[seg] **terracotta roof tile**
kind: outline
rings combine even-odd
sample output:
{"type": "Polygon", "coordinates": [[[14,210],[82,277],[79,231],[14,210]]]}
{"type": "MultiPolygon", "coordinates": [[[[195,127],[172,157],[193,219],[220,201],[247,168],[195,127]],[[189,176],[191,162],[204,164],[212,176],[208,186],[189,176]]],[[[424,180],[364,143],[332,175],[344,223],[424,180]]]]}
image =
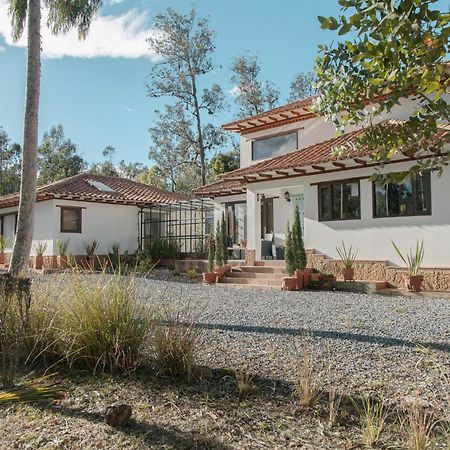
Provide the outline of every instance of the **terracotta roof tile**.
{"type": "MultiPolygon", "coordinates": [[[[37,201],[45,200],[55,198],[78,200],[84,201],[142,206],[147,203],[173,203],[185,200],[189,198],[177,193],[169,192],[150,186],[127,179],[97,175],[87,173],[83,173],[78,175],[45,185],[37,188],[37,201]],[[114,192],[107,190],[103,191],[95,187],[95,182],[104,184],[114,192]]],[[[19,201],[19,193],[6,196],[0,197],[0,207],[16,206],[19,201]]]]}
{"type": "Polygon", "coordinates": [[[239,181],[227,181],[223,180],[207,185],[203,186],[194,190],[194,193],[198,196],[215,196],[236,194],[243,193],[247,190],[239,181]]]}

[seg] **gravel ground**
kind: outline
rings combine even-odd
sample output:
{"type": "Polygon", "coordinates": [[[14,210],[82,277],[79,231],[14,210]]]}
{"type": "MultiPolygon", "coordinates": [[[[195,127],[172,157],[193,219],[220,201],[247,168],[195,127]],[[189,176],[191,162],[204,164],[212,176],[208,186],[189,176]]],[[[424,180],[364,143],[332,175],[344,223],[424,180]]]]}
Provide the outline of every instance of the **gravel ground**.
{"type": "Polygon", "coordinates": [[[239,290],[220,286],[208,286],[142,279],[140,283],[140,293],[147,302],[161,301],[171,309],[188,311],[188,320],[198,323],[200,331],[199,359],[208,366],[235,369],[243,366],[256,375],[275,380],[294,381],[305,350],[311,354],[317,375],[322,378],[330,365],[333,382],[346,393],[362,394],[375,391],[396,403],[401,403],[413,396],[421,398],[434,406],[448,411],[450,404],[450,301],[442,299],[392,297],[325,291],[284,292],[239,290]]]}

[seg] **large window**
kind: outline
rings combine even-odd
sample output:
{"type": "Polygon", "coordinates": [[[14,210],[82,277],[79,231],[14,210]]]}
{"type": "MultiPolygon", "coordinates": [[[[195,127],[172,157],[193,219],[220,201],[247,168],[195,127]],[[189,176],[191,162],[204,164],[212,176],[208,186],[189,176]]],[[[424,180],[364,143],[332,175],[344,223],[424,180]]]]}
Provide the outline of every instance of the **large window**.
{"type": "Polygon", "coordinates": [[[297,131],[290,133],[277,136],[265,139],[257,140],[252,142],[252,159],[257,160],[269,158],[296,150],[298,147],[297,136],[297,131]]]}
{"type": "Polygon", "coordinates": [[[399,184],[389,183],[384,185],[373,183],[373,213],[374,217],[393,217],[404,216],[427,215],[431,215],[431,197],[430,172],[425,172],[424,174],[409,178],[399,184]]]}
{"type": "Polygon", "coordinates": [[[360,219],[360,194],[359,181],[350,180],[321,184],[318,186],[319,206],[319,221],[341,220],[360,219]]]}
{"type": "Polygon", "coordinates": [[[81,233],[82,229],[82,208],[66,207],[61,207],[61,225],[60,230],[64,233],[81,233]]]}
{"type": "Polygon", "coordinates": [[[236,202],[237,203],[229,203],[225,204],[226,211],[227,227],[227,234],[231,239],[233,244],[238,245],[242,240],[245,241],[246,239],[247,217],[247,208],[245,202],[240,203],[236,202]]]}

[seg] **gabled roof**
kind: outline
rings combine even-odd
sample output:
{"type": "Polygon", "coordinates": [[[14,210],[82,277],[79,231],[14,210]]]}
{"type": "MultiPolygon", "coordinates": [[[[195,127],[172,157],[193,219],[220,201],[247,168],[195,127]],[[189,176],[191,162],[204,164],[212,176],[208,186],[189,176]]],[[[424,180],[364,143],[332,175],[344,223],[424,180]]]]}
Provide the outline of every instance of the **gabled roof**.
{"type": "MultiPolygon", "coordinates": [[[[174,203],[180,201],[187,200],[186,196],[177,193],[169,192],[147,185],[123,178],[111,177],[86,173],[82,173],[62,180],[38,187],[36,200],[40,201],[52,199],[61,199],[116,204],[142,206],[148,203],[174,203]]],[[[19,193],[9,195],[0,197],[0,208],[19,205],[19,193]]]]}
{"type": "MultiPolygon", "coordinates": [[[[266,181],[294,177],[313,175],[365,167],[373,164],[370,160],[371,150],[364,148],[357,148],[356,143],[359,136],[364,133],[365,129],[359,129],[305,148],[301,149],[260,162],[247,167],[235,170],[222,175],[222,182],[202,187],[201,192],[197,189],[196,193],[212,196],[229,195],[238,191],[238,185],[243,191],[247,183],[266,181]],[[345,146],[347,151],[340,155],[335,155],[334,150],[345,146]]],[[[450,125],[441,125],[434,139],[447,141],[450,134],[450,125]]],[[[389,120],[381,124],[394,126],[403,122],[398,120],[389,120]]],[[[397,161],[409,161],[414,158],[399,154],[397,161]]]]}
{"type": "Polygon", "coordinates": [[[243,134],[262,130],[294,122],[308,119],[315,116],[317,114],[312,111],[313,101],[318,96],[311,96],[311,97],[287,104],[256,115],[231,122],[221,126],[226,130],[236,132],[243,134]]]}
{"type": "Polygon", "coordinates": [[[246,192],[246,188],[238,181],[231,181],[223,180],[204,186],[200,187],[194,190],[194,194],[201,196],[208,196],[212,197],[216,196],[233,195],[244,193],[246,192]]]}

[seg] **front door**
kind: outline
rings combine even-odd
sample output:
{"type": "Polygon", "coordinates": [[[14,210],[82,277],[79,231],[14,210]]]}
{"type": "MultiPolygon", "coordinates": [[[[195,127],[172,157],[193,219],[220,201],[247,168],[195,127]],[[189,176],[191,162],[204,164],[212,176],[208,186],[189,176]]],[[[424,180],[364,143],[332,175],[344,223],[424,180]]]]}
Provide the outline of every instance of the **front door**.
{"type": "Polygon", "coordinates": [[[300,220],[302,229],[302,234],[304,239],[304,194],[296,194],[291,196],[291,199],[293,204],[294,212],[297,205],[298,207],[300,216],[300,220]]]}

